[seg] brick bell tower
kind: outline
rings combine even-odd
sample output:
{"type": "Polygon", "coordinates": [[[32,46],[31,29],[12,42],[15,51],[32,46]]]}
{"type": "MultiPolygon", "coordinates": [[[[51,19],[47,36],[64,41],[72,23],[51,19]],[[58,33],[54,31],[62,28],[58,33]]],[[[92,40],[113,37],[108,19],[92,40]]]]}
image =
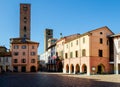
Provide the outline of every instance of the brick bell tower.
{"type": "Polygon", "coordinates": [[[31,17],[30,19],[30,13],[31,5],[29,4],[20,4],[20,38],[25,38],[30,40],[30,32],[31,28],[30,30],[30,25],[31,19],[30,21],[31,17]]]}

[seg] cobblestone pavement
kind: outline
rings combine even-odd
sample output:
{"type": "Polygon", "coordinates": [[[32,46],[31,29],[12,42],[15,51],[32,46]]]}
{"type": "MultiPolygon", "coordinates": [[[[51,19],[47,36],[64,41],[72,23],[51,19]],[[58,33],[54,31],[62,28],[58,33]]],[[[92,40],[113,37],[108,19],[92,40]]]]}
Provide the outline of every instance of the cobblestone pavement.
{"type": "Polygon", "coordinates": [[[0,87],[120,87],[120,75],[96,75],[92,76],[80,75],[70,75],[59,73],[48,73],[42,72],[38,72],[36,73],[10,73],[0,74],[0,87]]]}

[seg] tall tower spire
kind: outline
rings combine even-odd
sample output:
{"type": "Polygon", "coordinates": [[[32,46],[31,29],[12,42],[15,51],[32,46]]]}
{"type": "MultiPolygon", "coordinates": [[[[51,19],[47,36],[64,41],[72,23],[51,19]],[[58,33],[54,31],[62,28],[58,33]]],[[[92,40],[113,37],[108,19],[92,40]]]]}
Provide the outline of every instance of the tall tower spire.
{"type": "Polygon", "coordinates": [[[20,4],[20,38],[26,38],[30,40],[30,29],[31,31],[30,26],[30,24],[31,20],[30,22],[31,17],[30,19],[30,13],[31,5],[29,4],[20,4]]]}

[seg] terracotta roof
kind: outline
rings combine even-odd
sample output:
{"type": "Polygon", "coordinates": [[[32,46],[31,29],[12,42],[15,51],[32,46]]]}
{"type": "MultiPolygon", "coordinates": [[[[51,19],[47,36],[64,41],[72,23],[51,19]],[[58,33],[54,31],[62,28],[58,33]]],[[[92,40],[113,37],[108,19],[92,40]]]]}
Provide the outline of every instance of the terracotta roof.
{"type": "Polygon", "coordinates": [[[23,38],[11,38],[10,40],[11,44],[28,44],[26,43],[31,44],[38,44],[40,43],[36,42],[23,38]]]}
{"type": "Polygon", "coordinates": [[[83,36],[89,34],[94,31],[104,28],[108,29],[108,30],[114,34],[107,26],[103,26],[103,27],[98,28],[87,32],[83,34],[80,35],[83,36]]]}
{"type": "Polygon", "coordinates": [[[56,43],[64,39],[65,39],[65,42],[68,42],[77,38],[81,35],[78,33],[79,34],[74,34],[67,36],[60,38],[62,39],[57,40],[57,42],[56,43]]]}
{"type": "Polygon", "coordinates": [[[90,34],[94,31],[104,28],[108,29],[110,32],[114,34],[107,26],[103,26],[103,27],[98,28],[87,32],[82,34],[75,34],[67,36],[66,36],[62,38],[57,41],[58,42],[64,39],[65,39],[65,43],[66,43],[73,40],[83,36],[85,35],[89,35],[90,34]]]}

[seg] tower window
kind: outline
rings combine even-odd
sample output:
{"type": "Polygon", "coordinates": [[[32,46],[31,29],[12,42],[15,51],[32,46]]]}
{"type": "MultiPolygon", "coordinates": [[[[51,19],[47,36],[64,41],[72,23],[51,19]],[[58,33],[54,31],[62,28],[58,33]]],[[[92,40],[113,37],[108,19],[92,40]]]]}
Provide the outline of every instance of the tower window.
{"type": "Polygon", "coordinates": [[[27,18],[25,16],[24,18],[24,23],[26,23],[27,22],[27,18]]]}
{"type": "Polygon", "coordinates": [[[26,32],[26,26],[24,26],[24,32],[26,32]]]}
{"type": "Polygon", "coordinates": [[[49,35],[51,35],[51,31],[49,29],[48,34],[49,35]]]}
{"type": "Polygon", "coordinates": [[[26,9],[28,9],[26,5],[24,5],[23,10],[26,11],[28,10],[26,9]]]}

